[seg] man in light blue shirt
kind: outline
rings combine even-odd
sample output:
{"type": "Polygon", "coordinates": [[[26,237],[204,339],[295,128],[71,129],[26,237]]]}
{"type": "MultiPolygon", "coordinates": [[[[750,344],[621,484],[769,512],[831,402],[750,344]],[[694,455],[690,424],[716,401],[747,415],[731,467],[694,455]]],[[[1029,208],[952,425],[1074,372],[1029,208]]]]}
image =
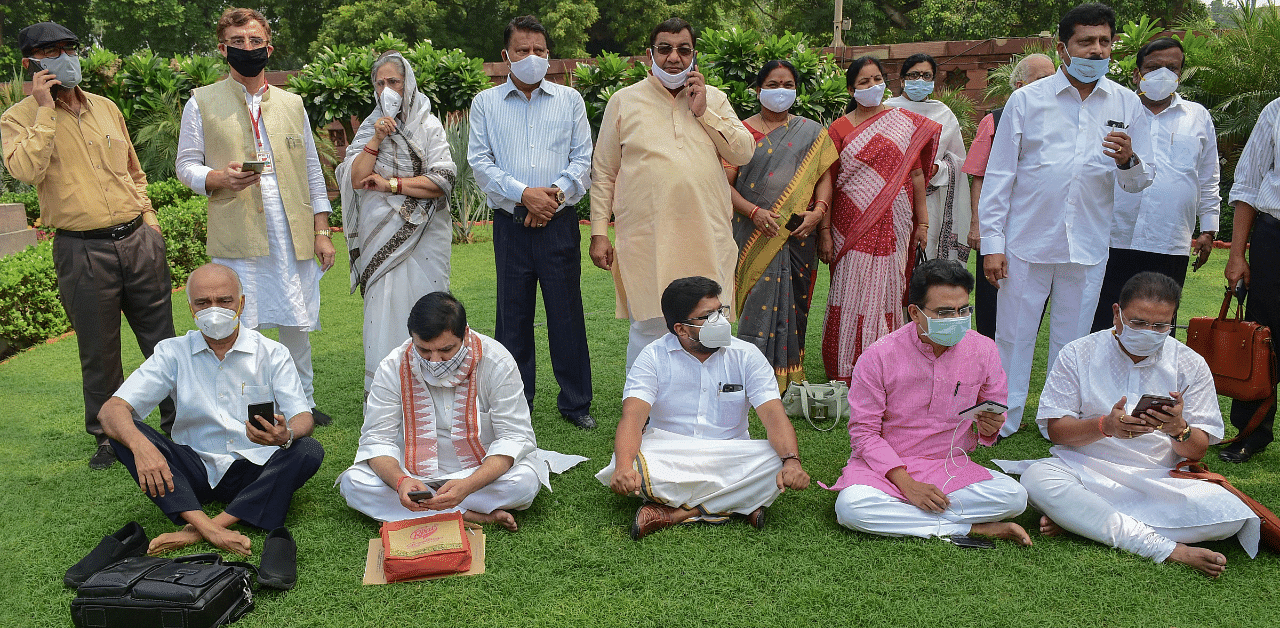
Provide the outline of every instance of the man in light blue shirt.
{"type": "Polygon", "coordinates": [[[536,291],[541,282],[552,367],[560,389],[557,404],[563,417],[582,430],[596,427],[590,414],[591,376],[580,285],[581,268],[580,231],[574,206],[590,188],[592,142],[584,102],[576,90],[544,79],[549,63],[550,37],[534,16],[513,18],[505,30],[502,57],[511,66],[508,81],[476,95],[470,111],[470,133],[467,159],[494,212],[493,238],[497,270],[497,304],[496,339],[511,352],[519,368],[530,408],[535,394],[536,372],[533,331],[536,291]]]}

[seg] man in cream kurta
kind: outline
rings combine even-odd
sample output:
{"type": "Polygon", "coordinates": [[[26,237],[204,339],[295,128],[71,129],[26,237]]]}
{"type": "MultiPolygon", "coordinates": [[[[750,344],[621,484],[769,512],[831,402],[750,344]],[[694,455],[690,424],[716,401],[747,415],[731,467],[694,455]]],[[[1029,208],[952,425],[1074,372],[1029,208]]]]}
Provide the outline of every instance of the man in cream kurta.
{"type": "Polygon", "coordinates": [[[661,289],[677,278],[695,275],[711,277],[725,288],[725,303],[733,303],[733,278],[738,250],[732,236],[730,190],[723,173],[720,157],[734,165],[745,165],[753,157],[754,141],[721,91],[707,85],[696,67],[693,30],[686,21],[674,17],[658,25],[651,36],[652,74],[641,82],[617,91],[606,108],[593,159],[591,206],[591,256],[596,266],[613,272],[617,299],[616,316],[632,320],[627,356],[628,370],[643,347],[667,332],[658,306],[661,289]],[[615,222],[616,253],[607,236],[611,216],[615,222]]]}
{"type": "Polygon", "coordinates": [[[350,506],[379,521],[394,521],[426,516],[432,511],[461,512],[468,521],[498,523],[514,531],[517,523],[507,510],[528,509],[542,486],[549,486],[549,471],[560,473],[586,458],[538,450],[518,368],[511,354],[497,341],[468,329],[464,307],[446,292],[433,292],[419,299],[408,318],[411,337],[385,357],[378,367],[365,406],[365,418],[354,463],[338,478],[341,493],[350,506]],[[413,491],[432,491],[432,498],[409,498],[413,491]]]}

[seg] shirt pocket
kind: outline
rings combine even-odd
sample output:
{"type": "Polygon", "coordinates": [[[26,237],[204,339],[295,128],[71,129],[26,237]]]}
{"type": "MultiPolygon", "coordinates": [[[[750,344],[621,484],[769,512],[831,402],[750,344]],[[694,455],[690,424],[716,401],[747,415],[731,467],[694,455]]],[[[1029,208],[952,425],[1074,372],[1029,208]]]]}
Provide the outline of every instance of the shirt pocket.
{"type": "Polygon", "coordinates": [[[1172,165],[1179,171],[1188,171],[1194,169],[1198,160],[1202,142],[1199,137],[1173,133],[1171,137],[1171,143],[1170,148],[1172,165]]]}
{"type": "MultiPolygon", "coordinates": [[[[305,146],[301,134],[287,133],[284,136],[285,149],[289,152],[301,152],[305,146]]],[[[273,144],[273,150],[277,150],[273,144]]]]}
{"type": "Polygon", "coordinates": [[[111,172],[118,175],[128,176],[129,154],[129,144],[123,140],[109,137],[101,143],[106,156],[106,163],[111,172]]]}
{"type": "Polygon", "coordinates": [[[540,135],[543,150],[560,157],[568,157],[572,149],[572,137],[576,124],[574,120],[553,120],[548,122],[540,135]]]}
{"type": "Polygon", "coordinates": [[[978,400],[978,394],[981,388],[981,383],[974,383],[970,384],[961,382],[956,389],[953,401],[953,405],[952,416],[946,418],[946,422],[950,422],[957,419],[959,414],[963,411],[977,404],[978,400]]]}
{"type": "Polygon", "coordinates": [[[242,388],[242,410],[238,413],[233,412],[232,417],[239,413],[244,421],[248,419],[248,406],[256,404],[267,403],[275,404],[273,388],[268,385],[244,385],[242,388]]]}
{"type": "Polygon", "coordinates": [[[726,428],[738,425],[747,412],[748,401],[745,390],[740,390],[733,392],[721,392],[717,394],[718,408],[718,415],[714,421],[715,425],[726,428]]]}

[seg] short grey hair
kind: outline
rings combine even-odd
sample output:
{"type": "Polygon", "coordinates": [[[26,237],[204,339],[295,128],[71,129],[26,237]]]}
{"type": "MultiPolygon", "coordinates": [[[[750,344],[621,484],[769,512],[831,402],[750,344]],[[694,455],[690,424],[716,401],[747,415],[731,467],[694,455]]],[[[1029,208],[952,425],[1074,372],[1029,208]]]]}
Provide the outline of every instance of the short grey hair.
{"type": "Polygon", "coordinates": [[[1014,90],[1018,88],[1017,83],[1021,82],[1025,83],[1030,70],[1031,63],[1035,60],[1043,60],[1051,65],[1055,65],[1051,57],[1041,53],[1035,53],[1026,56],[1017,63],[1011,73],[1009,79],[1009,87],[1014,90]]]}
{"type": "Polygon", "coordinates": [[[406,71],[404,62],[401,56],[394,51],[388,51],[384,53],[373,63],[371,71],[371,81],[376,82],[376,78],[379,68],[388,63],[393,63],[402,77],[406,77],[406,71]]]}

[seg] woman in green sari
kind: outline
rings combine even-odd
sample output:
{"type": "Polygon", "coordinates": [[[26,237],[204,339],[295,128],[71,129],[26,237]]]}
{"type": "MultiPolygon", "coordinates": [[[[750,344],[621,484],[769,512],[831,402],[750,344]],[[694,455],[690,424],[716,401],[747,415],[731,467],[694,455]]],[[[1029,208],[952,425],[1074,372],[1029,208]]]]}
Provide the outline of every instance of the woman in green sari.
{"type": "Polygon", "coordinates": [[[743,121],[756,140],[756,152],[751,162],[739,168],[726,165],[735,213],[732,230],[740,252],[736,274],[736,311],[740,313],[737,337],[758,346],[775,369],[780,391],[785,391],[790,381],[803,381],[804,341],[818,262],[815,233],[831,203],[833,184],[829,168],[840,156],[823,124],[789,113],[795,99],[798,74],[792,64],[781,59],[767,62],[758,75],[755,88],[762,106],[759,113],[743,121]]]}

